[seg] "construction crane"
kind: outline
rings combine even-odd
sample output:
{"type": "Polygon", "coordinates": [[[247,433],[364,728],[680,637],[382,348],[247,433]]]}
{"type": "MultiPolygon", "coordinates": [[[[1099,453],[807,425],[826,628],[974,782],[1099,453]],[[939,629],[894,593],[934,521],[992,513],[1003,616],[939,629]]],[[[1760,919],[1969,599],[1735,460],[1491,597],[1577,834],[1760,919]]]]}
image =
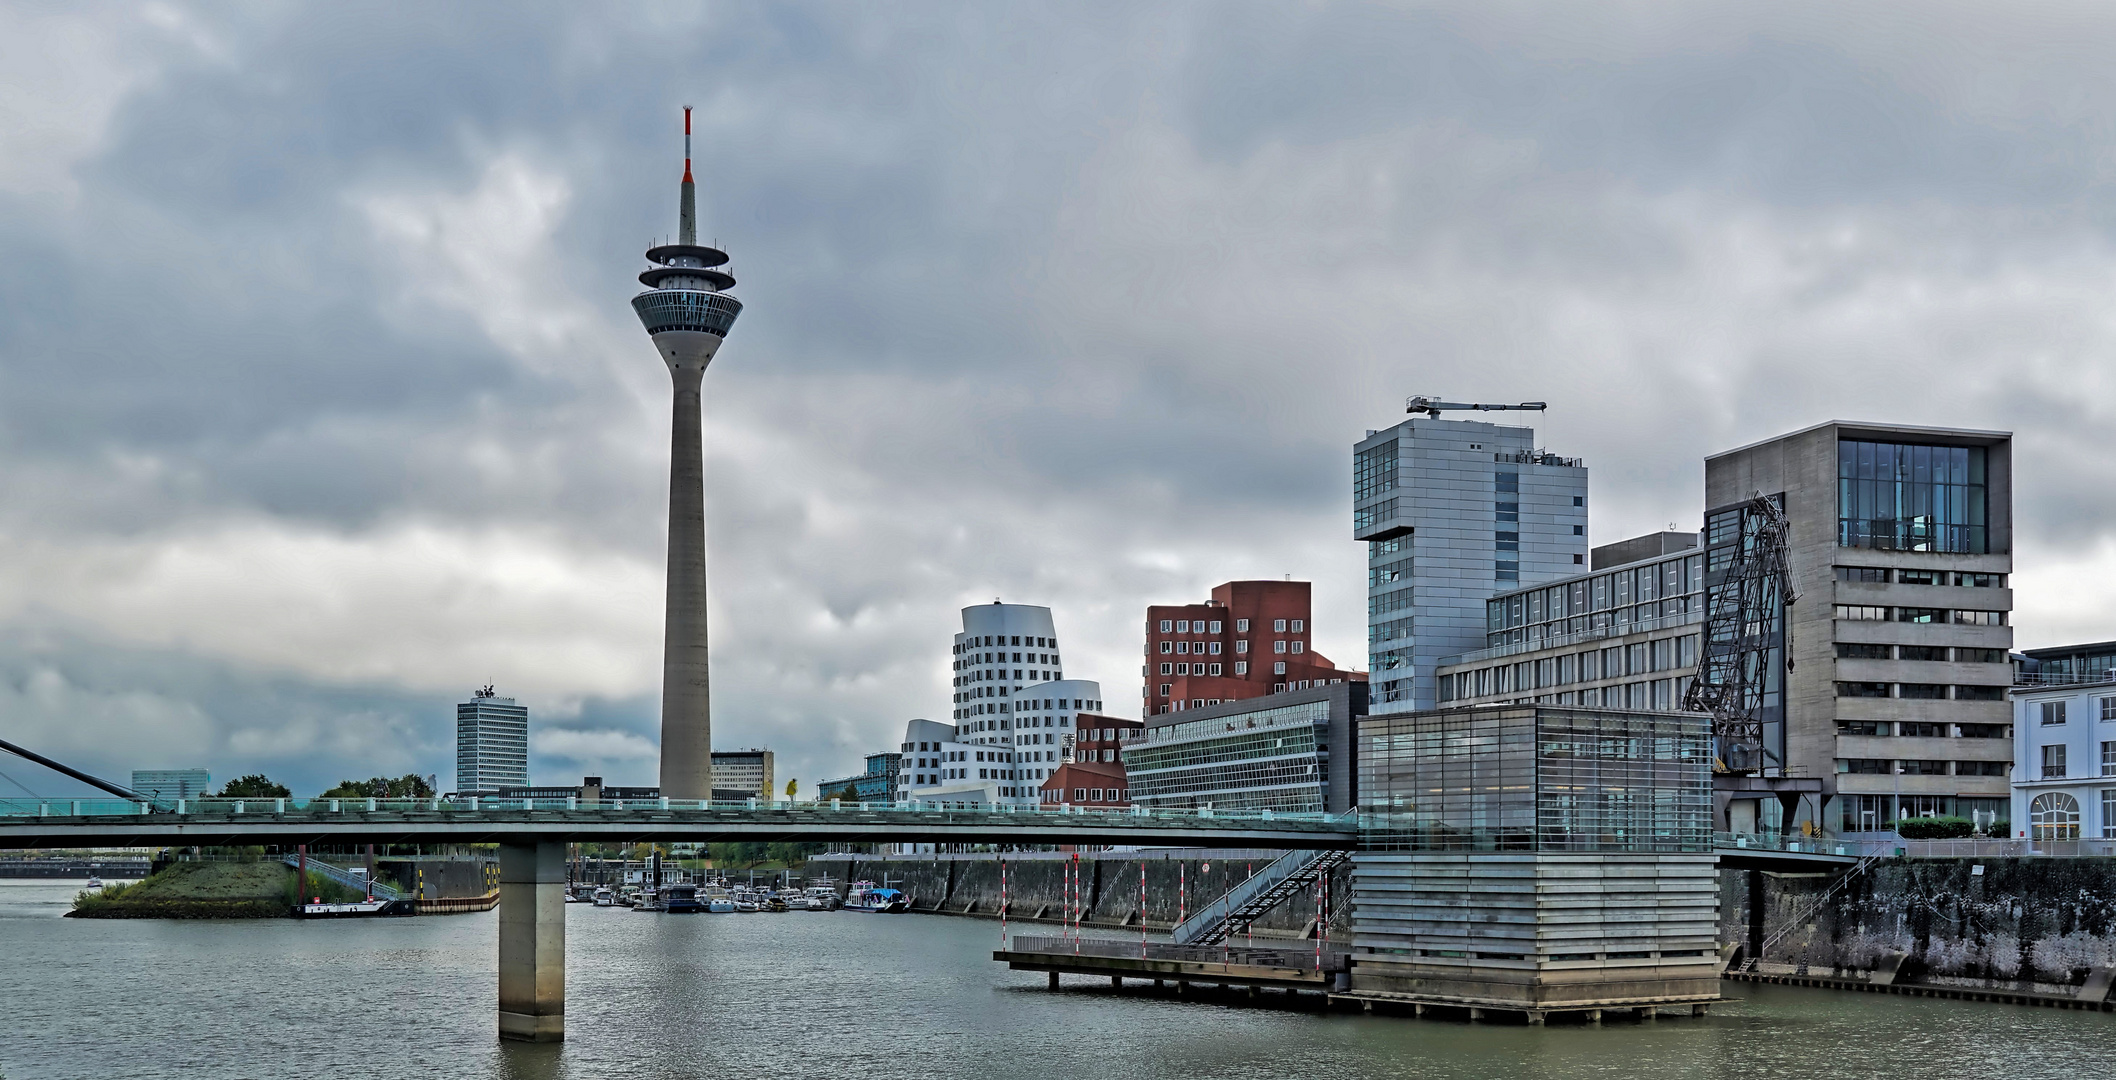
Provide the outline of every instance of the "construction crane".
{"type": "Polygon", "coordinates": [[[1407,414],[1422,414],[1438,419],[1443,411],[1544,411],[1548,407],[1546,402],[1525,402],[1517,404],[1456,403],[1438,400],[1431,396],[1420,395],[1407,398],[1407,414]]]}
{"type": "Polygon", "coordinates": [[[1714,772],[1726,776],[1761,772],[1769,755],[1762,738],[1764,699],[1770,681],[1769,663],[1774,649],[1782,649],[1788,671],[1792,666],[1789,641],[1779,636],[1780,629],[1789,636],[1790,622],[1782,616],[1796,599],[1788,562],[1789,521],[1777,501],[1756,492],[1745,504],[1712,514],[1738,513],[1738,535],[1731,565],[1711,567],[1710,549],[1724,543],[1708,521],[1706,603],[1699,668],[1683,699],[1684,710],[1711,714],[1714,739],[1714,772]]]}

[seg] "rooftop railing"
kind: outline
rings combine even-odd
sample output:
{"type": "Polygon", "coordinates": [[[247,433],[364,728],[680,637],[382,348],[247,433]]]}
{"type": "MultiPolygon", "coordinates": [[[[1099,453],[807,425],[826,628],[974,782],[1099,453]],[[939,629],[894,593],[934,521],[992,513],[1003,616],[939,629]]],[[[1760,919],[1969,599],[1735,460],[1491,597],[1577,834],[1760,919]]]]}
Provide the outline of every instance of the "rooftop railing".
{"type": "Polygon", "coordinates": [[[2014,687],[2053,687],[2095,685],[2116,682],[2116,670],[2077,673],[2061,672],[2016,672],[2013,681],[2014,687]]]}
{"type": "Polygon", "coordinates": [[[952,804],[925,801],[889,803],[828,800],[801,802],[763,800],[723,801],[667,799],[502,798],[498,797],[391,799],[261,798],[219,798],[160,802],[106,798],[15,798],[0,798],[0,819],[31,817],[143,817],[152,816],[242,818],[296,817],[310,819],[384,814],[471,818],[489,814],[565,814],[575,818],[650,819],[673,813],[748,817],[763,813],[799,818],[836,818],[889,815],[962,819],[1025,819],[1022,825],[1064,816],[1094,816],[1098,823],[1149,826],[1165,824],[1234,827],[1252,824],[1352,828],[1352,815],[1202,808],[1094,807],[1040,804],[952,804]]]}

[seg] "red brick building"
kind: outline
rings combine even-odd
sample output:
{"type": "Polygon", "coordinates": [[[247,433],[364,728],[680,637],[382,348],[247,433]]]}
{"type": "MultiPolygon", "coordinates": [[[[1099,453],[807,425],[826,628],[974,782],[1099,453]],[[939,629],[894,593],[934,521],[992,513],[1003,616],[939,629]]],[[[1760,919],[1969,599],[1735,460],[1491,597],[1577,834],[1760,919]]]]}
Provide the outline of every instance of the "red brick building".
{"type": "Polygon", "coordinates": [[[1040,787],[1041,806],[1052,807],[1064,805],[1100,808],[1128,808],[1130,804],[1122,762],[1110,763],[1081,761],[1062,764],[1040,787]]]}
{"type": "Polygon", "coordinates": [[[1121,767],[1121,750],[1144,738],[1145,722],[1083,712],[1076,715],[1071,754],[1071,760],[1078,762],[1094,761],[1121,767]]]}
{"type": "Polygon", "coordinates": [[[1233,581],[1213,588],[1211,600],[1199,605],[1152,605],[1147,610],[1143,715],[1169,712],[1347,681],[1366,682],[1366,672],[1339,668],[1312,648],[1311,586],[1307,581],[1233,581]]]}

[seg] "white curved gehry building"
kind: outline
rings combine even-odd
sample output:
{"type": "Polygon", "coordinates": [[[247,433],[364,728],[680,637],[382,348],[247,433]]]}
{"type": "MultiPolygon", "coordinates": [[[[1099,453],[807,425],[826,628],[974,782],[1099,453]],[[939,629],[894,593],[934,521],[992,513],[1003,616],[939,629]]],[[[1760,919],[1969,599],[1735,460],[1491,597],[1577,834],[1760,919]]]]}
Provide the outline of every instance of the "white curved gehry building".
{"type": "Polygon", "coordinates": [[[962,609],[963,631],[955,636],[951,651],[954,722],[945,736],[936,721],[911,721],[904,740],[906,760],[897,798],[1035,804],[1039,784],[1060,764],[1071,742],[1074,715],[1102,709],[1099,682],[1064,679],[1063,656],[1048,607],[996,603],[962,609]]]}

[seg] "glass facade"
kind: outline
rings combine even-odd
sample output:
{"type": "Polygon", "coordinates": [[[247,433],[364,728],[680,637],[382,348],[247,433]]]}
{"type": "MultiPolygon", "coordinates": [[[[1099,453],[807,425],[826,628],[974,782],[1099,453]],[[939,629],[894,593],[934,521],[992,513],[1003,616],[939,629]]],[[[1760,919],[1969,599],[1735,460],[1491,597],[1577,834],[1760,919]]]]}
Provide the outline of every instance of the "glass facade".
{"type": "Polygon", "coordinates": [[[1644,630],[1656,621],[1702,611],[1704,556],[1693,554],[1571,579],[1546,587],[1505,593],[1486,602],[1487,648],[1518,646],[1535,648],[1571,640],[1633,632],[1632,623],[1644,630]]]}
{"type": "Polygon", "coordinates": [[[1397,488],[1398,448],[1397,442],[1391,441],[1356,453],[1354,465],[1354,503],[1362,502],[1372,497],[1397,488]]]}
{"type": "Polygon", "coordinates": [[[1328,802],[1330,700],[1318,700],[1150,728],[1145,743],[1124,748],[1122,755],[1134,805],[1161,808],[1202,808],[1310,813],[1325,812],[1328,802]]]}
{"type": "Polygon", "coordinates": [[[1372,850],[1490,850],[1556,852],[1702,852],[1712,847],[1712,807],[1709,720],[1696,715],[1526,706],[1445,710],[1363,718],[1359,723],[1357,781],[1360,810],[1370,815],[1362,845],[1372,850]]]}
{"type": "Polygon", "coordinates": [[[709,333],[725,338],[742,307],[739,301],[725,294],[673,289],[658,289],[635,295],[632,303],[646,330],[651,334],[669,331],[692,331],[709,333]]]}
{"type": "Polygon", "coordinates": [[[1891,550],[1964,553],[1987,553],[1986,450],[1981,447],[1950,447],[1851,440],[1839,440],[1839,546],[1891,550]]]}

